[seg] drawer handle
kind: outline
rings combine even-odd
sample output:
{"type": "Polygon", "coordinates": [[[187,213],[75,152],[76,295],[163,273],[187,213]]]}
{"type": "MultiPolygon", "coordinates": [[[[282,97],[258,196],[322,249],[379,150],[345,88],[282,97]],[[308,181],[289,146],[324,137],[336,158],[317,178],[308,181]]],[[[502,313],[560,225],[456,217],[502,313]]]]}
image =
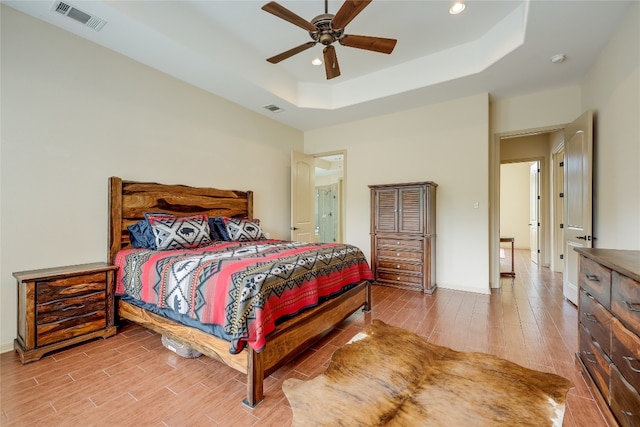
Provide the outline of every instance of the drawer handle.
{"type": "Polygon", "coordinates": [[[397,245],[400,245],[400,241],[397,241],[397,245]]]}
{"type": "Polygon", "coordinates": [[[397,265],[396,268],[399,269],[400,269],[400,265],[397,265]]]}
{"type": "Polygon", "coordinates": [[[621,411],[625,416],[628,425],[633,425],[633,421],[632,418],[635,418],[635,414],[629,411],[627,411],[621,410],[621,411]]]}
{"type": "Polygon", "coordinates": [[[83,304],[75,306],[69,306],[62,309],[62,311],[66,311],[74,309],[81,309],[85,307],[85,305],[83,304]]]}
{"type": "Polygon", "coordinates": [[[398,253],[395,255],[399,257],[400,255],[400,253],[398,253]]]}
{"type": "Polygon", "coordinates": [[[626,306],[629,311],[638,312],[640,312],[640,304],[627,301],[625,301],[626,306]]]}
{"type": "Polygon", "coordinates": [[[398,282],[400,279],[399,275],[397,278],[398,282]]]}
{"type": "Polygon", "coordinates": [[[590,274],[587,274],[586,276],[588,280],[596,282],[599,282],[599,280],[598,276],[590,274]]]}
{"type": "Polygon", "coordinates": [[[598,323],[598,320],[596,316],[595,316],[591,313],[585,313],[585,316],[587,319],[588,320],[595,323],[598,323]]]}
{"type": "Polygon", "coordinates": [[[623,356],[624,360],[626,361],[628,365],[631,370],[637,373],[640,373],[640,369],[636,368],[633,367],[632,364],[635,360],[637,362],[638,360],[632,357],[627,356],[623,356]]]}
{"type": "Polygon", "coordinates": [[[597,360],[594,358],[590,358],[591,355],[592,357],[594,353],[593,353],[589,351],[583,350],[583,354],[585,354],[586,360],[593,364],[597,364],[597,360]]]}

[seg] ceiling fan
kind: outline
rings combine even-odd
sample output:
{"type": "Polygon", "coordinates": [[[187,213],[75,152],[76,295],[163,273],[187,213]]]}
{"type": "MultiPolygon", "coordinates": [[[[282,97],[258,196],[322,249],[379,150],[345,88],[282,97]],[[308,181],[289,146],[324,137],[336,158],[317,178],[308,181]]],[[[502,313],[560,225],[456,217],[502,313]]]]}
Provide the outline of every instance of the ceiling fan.
{"type": "Polygon", "coordinates": [[[309,22],[288,9],[273,1],[266,4],[261,9],[302,28],[308,31],[313,40],[266,59],[271,63],[276,64],[319,43],[325,46],[323,51],[326,75],[327,79],[331,79],[341,75],[335,50],[333,43],[337,41],[344,46],[362,49],[389,54],[393,51],[397,40],[393,39],[358,35],[344,34],[346,25],[354,19],[372,0],[357,1],[353,0],[345,0],[341,7],[335,15],[328,13],[328,0],[325,0],[325,13],[317,16],[309,22]]]}

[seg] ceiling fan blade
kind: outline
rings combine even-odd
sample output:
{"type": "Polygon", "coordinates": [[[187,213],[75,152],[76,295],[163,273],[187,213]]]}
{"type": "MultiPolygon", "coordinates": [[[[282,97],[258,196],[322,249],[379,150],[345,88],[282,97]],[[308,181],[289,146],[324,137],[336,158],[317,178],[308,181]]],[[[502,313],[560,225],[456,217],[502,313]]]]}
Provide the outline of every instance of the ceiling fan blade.
{"type": "Polygon", "coordinates": [[[343,4],[336,14],[332,20],[331,25],[333,29],[344,29],[348,23],[352,21],[372,0],[357,1],[355,0],[345,0],[343,4]]]}
{"type": "Polygon", "coordinates": [[[268,62],[275,64],[280,62],[294,55],[310,48],[314,46],[317,42],[311,41],[298,46],[286,51],[267,59],[268,62]]]}
{"type": "Polygon", "coordinates": [[[313,32],[317,31],[315,25],[294,13],[288,9],[275,2],[271,1],[263,6],[262,9],[263,10],[300,27],[308,31],[313,32]]]}
{"type": "Polygon", "coordinates": [[[331,79],[340,76],[340,71],[336,53],[333,44],[325,47],[323,51],[326,75],[327,79],[331,79]]]}
{"type": "Polygon", "coordinates": [[[393,39],[367,36],[353,35],[344,35],[339,41],[340,44],[344,46],[368,50],[383,53],[390,54],[393,50],[398,40],[393,39]]]}

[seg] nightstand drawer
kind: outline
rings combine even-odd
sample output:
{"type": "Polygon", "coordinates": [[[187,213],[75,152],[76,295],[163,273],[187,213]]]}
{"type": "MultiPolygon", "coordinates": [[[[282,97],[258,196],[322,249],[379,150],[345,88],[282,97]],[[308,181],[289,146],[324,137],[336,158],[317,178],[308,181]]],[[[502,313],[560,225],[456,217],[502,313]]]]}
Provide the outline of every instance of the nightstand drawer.
{"type": "Polygon", "coordinates": [[[104,310],[77,317],[75,317],[48,324],[38,325],[37,330],[37,346],[43,346],[69,339],[106,328],[106,313],[104,310]]]}
{"type": "Polygon", "coordinates": [[[36,324],[40,325],[47,323],[58,322],[65,319],[83,316],[99,311],[105,311],[105,297],[106,293],[104,289],[102,292],[97,292],[92,294],[74,298],[68,298],[54,301],[43,304],[38,304],[36,310],[36,324]]]}
{"type": "Polygon", "coordinates": [[[36,294],[36,300],[38,304],[70,297],[80,296],[98,292],[105,292],[107,281],[106,272],[92,274],[75,276],[59,279],[43,281],[37,281],[36,284],[37,289],[36,294]]]}

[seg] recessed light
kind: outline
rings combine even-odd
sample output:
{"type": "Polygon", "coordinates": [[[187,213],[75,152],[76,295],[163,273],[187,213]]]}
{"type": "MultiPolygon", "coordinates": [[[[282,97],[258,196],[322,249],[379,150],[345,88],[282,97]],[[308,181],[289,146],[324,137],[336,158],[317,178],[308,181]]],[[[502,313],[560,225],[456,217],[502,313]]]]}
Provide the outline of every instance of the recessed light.
{"type": "Polygon", "coordinates": [[[466,6],[463,2],[458,1],[454,3],[449,10],[449,13],[453,15],[459,14],[465,10],[466,6]]]}
{"type": "Polygon", "coordinates": [[[322,61],[320,58],[317,57],[315,58],[310,62],[314,65],[317,66],[322,65],[323,62],[322,61]]]}
{"type": "Polygon", "coordinates": [[[564,62],[566,59],[566,55],[564,54],[556,54],[550,58],[550,61],[555,64],[558,64],[564,62]]]}

